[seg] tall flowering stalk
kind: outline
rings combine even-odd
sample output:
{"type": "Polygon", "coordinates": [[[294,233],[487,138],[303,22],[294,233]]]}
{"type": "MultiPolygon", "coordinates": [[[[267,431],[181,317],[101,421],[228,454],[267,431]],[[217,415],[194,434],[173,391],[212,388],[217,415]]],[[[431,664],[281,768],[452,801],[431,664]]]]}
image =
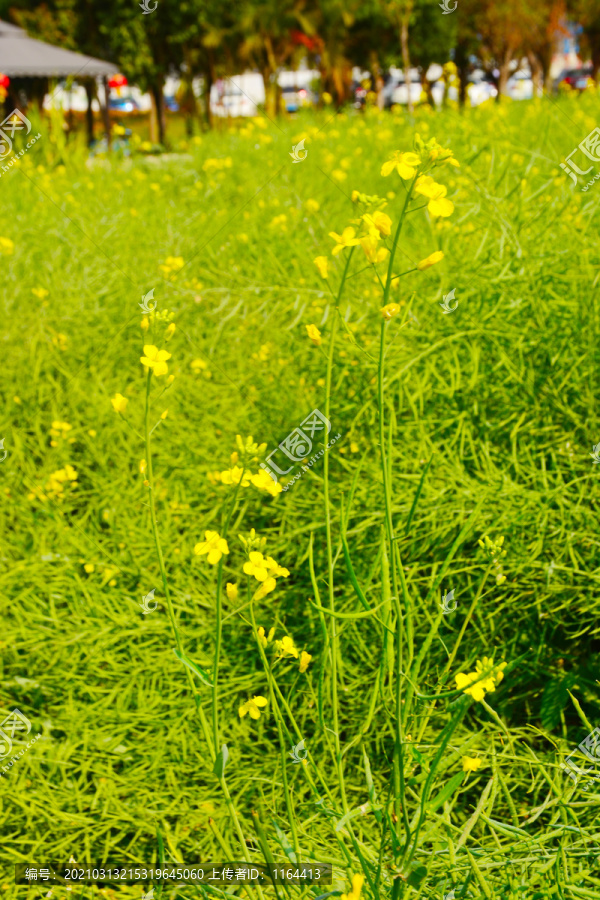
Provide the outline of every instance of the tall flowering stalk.
{"type": "MultiPolygon", "coordinates": [[[[405,194],[396,225],[386,211],[387,200],[353,191],[352,200],[359,208],[361,214],[339,232],[331,232],[330,236],[334,241],[332,256],[347,255],[337,291],[330,286],[329,258],[319,255],[314,261],[321,276],[327,281],[335,306],[339,307],[355,251],[360,247],[382,290],[380,339],[377,366],[377,398],[386,546],[383,551],[383,600],[393,599],[395,616],[394,653],[386,655],[390,676],[394,673],[395,731],[393,762],[394,805],[398,851],[395,855],[400,878],[405,878],[416,849],[421,818],[412,832],[404,800],[405,788],[404,732],[414,694],[410,674],[414,660],[413,606],[407,586],[393,521],[391,464],[386,448],[392,437],[386,426],[385,376],[386,334],[391,322],[402,310],[404,304],[399,295],[400,278],[415,272],[422,272],[442,260],[444,253],[436,250],[400,275],[394,274],[394,266],[403,227],[408,213],[425,207],[432,217],[448,217],[455,207],[446,197],[447,187],[437,183],[429,173],[443,163],[458,165],[451,152],[432,140],[425,144],[417,134],[414,151],[395,153],[381,168],[383,178],[395,174],[400,177],[405,194]],[[420,208],[413,204],[421,198],[426,200],[420,208]],[[404,696],[405,683],[410,685],[408,693],[404,696]],[[384,262],[387,271],[382,273],[380,267],[384,262]]],[[[334,599],[334,552],[331,521],[329,457],[324,455],[324,507],[326,532],[330,631],[328,645],[331,670],[332,710],[335,741],[335,760],[344,812],[348,813],[340,742],[337,682],[338,637],[334,599]]],[[[330,419],[332,373],[339,317],[333,315],[327,358],[325,416],[330,419]]],[[[352,582],[362,604],[370,608],[357,582],[348,551],[346,560],[352,582]]],[[[316,326],[307,326],[308,337],[318,346],[321,342],[321,335],[316,326]]],[[[378,890],[367,865],[363,870],[375,895],[378,890]]],[[[381,625],[389,632],[392,619],[388,616],[381,625]]],[[[393,895],[398,896],[401,880],[395,879],[393,895]]],[[[459,717],[455,717],[448,738],[458,723],[459,717]]]]}
{"type": "MultiPolygon", "coordinates": [[[[218,533],[207,532],[205,544],[207,556],[211,562],[218,565],[218,573],[216,591],[216,613],[217,625],[212,679],[187,657],[175,615],[157,520],[152,445],[152,434],[167,417],[168,410],[163,411],[155,425],[151,424],[152,400],[152,388],[162,377],[167,376],[171,353],[152,344],[145,344],[140,361],[146,370],[146,385],[144,411],[144,433],[145,457],[140,464],[140,471],[144,476],[144,484],[147,489],[152,531],[168,614],[176,646],[175,654],[183,665],[188,684],[195,700],[195,706],[214,770],[224,796],[237,836],[246,858],[249,853],[241,822],[232,800],[225,777],[226,748],[219,749],[220,738],[218,714],[218,670],[221,645],[222,611],[222,557],[228,550],[226,539],[229,524],[236,505],[238,493],[242,479],[236,485],[225,519],[223,538],[218,533]],[[212,732],[202,704],[196,678],[212,690],[212,732]]],[[[163,340],[170,341],[176,329],[171,313],[154,311],[142,320],[143,331],[155,330],[160,322],[169,322],[163,340]]],[[[118,393],[112,402],[115,412],[122,415],[127,407],[127,399],[118,393]]],[[[174,381],[174,375],[169,375],[164,388],[155,399],[160,399],[174,381]]],[[[264,897],[261,886],[257,885],[256,890],[260,898],[264,897]]],[[[203,544],[196,546],[197,552],[202,552],[203,544]]]]}

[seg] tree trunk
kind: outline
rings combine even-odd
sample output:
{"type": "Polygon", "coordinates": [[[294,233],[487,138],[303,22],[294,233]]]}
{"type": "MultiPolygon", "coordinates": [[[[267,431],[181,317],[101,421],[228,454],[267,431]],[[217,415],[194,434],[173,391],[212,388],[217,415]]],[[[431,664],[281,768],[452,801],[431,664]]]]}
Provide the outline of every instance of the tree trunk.
{"type": "Polygon", "coordinates": [[[151,98],[152,98],[158,134],[158,143],[164,146],[166,129],[165,112],[164,96],[163,96],[164,78],[159,77],[158,81],[151,85],[151,98]]]}
{"type": "Polygon", "coordinates": [[[272,110],[271,117],[278,115],[280,111],[280,107],[281,89],[279,85],[277,75],[281,59],[279,59],[274,50],[272,41],[269,34],[265,34],[263,37],[266,54],[266,62],[265,69],[269,74],[269,79],[268,84],[263,72],[263,78],[265,82],[266,105],[268,110],[270,105],[272,110]]]}
{"type": "Polygon", "coordinates": [[[345,102],[349,93],[347,89],[348,81],[347,75],[345,73],[342,65],[336,64],[333,68],[331,74],[332,82],[338,108],[342,106],[345,102]]]}
{"type": "Polygon", "coordinates": [[[542,63],[536,54],[532,51],[527,51],[527,57],[530,67],[534,91],[534,96],[538,96],[542,94],[543,86],[544,76],[542,63]]]}
{"type": "Polygon", "coordinates": [[[592,77],[596,82],[600,66],[600,30],[597,26],[584,28],[584,31],[588,39],[590,49],[592,66],[592,77]]]}
{"type": "Polygon", "coordinates": [[[109,91],[107,77],[103,76],[102,80],[104,97],[104,103],[101,108],[105,131],[109,149],[111,146],[111,130],[109,108],[109,91]]]}
{"type": "Polygon", "coordinates": [[[405,82],[407,89],[407,111],[412,114],[413,108],[411,95],[410,68],[410,60],[408,40],[408,24],[409,14],[407,11],[402,17],[400,33],[400,37],[404,74],[405,82]]]}
{"type": "Polygon", "coordinates": [[[504,55],[504,58],[500,66],[500,73],[498,79],[498,93],[496,99],[498,103],[501,101],[501,96],[505,94],[506,87],[510,72],[510,64],[512,60],[512,52],[510,48],[507,48],[504,55]]]}
{"type": "Polygon", "coordinates": [[[427,78],[425,73],[422,74],[421,82],[424,90],[427,96],[427,101],[430,106],[434,109],[436,108],[435,101],[433,95],[432,88],[433,84],[427,78]]]}
{"type": "Polygon", "coordinates": [[[457,73],[460,81],[459,94],[459,104],[462,109],[465,105],[468,97],[468,91],[469,55],[466,44],[459,40],[456,47],[455,58],[454,62],[457,68],[457,73]]]}
{"type": "Polygon", "coordinates": [[[92,104],[95,94],[95,86],[93,82],[85,79],[84,86],[87,98],[86,123],[88,146],[91,146],[94,140],[94,117],[92,104]]]}
{"type": "Polygon", "coordinates": [[[270,67],[267,67],[262,70],[265,94],[265,109],[268,118],[272,119],[276,117],[278,111],[277,108],[277,83],[272,79],[273,73],[270,67]]]}
{"type": "Polygon", "coordinates": [[[212,129],[213,125],[213,118],[211,106],[211,92],[214,82],[213,73],[211,67],[208,65],[203,73],[203,92],[202,103],[205,121],[204,125],[206,129],[212,129]]]}

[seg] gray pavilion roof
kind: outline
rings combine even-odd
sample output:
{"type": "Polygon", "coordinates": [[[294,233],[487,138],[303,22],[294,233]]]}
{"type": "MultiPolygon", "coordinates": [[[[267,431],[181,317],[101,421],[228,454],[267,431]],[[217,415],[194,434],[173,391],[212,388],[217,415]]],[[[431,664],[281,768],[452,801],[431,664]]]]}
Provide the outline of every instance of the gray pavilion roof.
{"type": "Polygon", "coordinates": [[[84,77],[91,77],[116,74],[119,68],[111,63],[30,38],[24,29],[0,20],[0,73],[12,77],[65,77],[70,75],[84,77]]]}

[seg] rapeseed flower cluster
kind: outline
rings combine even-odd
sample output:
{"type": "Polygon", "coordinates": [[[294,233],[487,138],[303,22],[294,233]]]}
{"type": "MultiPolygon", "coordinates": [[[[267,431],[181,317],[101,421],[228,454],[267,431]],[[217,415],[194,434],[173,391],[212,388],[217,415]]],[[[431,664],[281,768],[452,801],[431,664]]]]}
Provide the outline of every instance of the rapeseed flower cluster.
{"type": "MultiPolygon", "coordinates": [[[[69,423],[57,421],[52,421],[52,427],[49,433],[51,438],[50,445],[53,447],[58,447],[63,440],[67,439],[68,432],[72,430],[72,426],[69,423]]],[[[73,443],[74,439],[69,437],[69,443],[73,443]]]]}
{"type": "Polygon", "coordinates": [[[57,470],[50,475],[43,491],[37,488],[28,495],[28,499],[32,500],[37,498],[42,501],[50,499],[57,500],[62,499],[65,494],[65,487],[71,486],[76,488],[77,482],[78,474],[74,467],[68,464],[63,468],[57,470]]]}
{"type": "Polygon", "coordinates": [[[217,473],[209,473],[209,479],[214,483],[219,482],[228,486],[238,486],[243,489],[251,484],[260,490],[267,492],[273,497],[282,492],[282,487],[272,479],[265,469],[259,468],[254,474],[249,467],[256,464],[267,447],[266,443],[257,445],[251,435],[247,438],[245,443],[240,435],[236,435],[236,442],[238,449],[231,454],[230,460],[231,468],[217,473]],[[237,464],[241,461],[242,465],[237,464]]]}
{"type": "Polygon", "coordinates": [[[495,666],[489,658],[484,657],[482,661],[477,660],[476,667],[476,671],[469,673],[458,673],[455,677],[457,689],[465,692],[478,702],[482,701],[487,693],[495,691],[496,685],[504,678],[503,669],[507,666],[507,661],[495,666]]]}
{"type": "Polygon", "coordinates": [[[175,313],[166,309],[161,311],[155,308],[148,313],[143,315],[141,322],[141,326],[142,330],[146,331],[153,327],[158,323],[170,323],[167,328],[165,334],[165,339],[169,340],[176,328],[173,320],[175,313]]]}
{"type": "Polygon", "coordinates": [[[159,269],[163,275],[164,278],[171,281],[175,281],[177,273],[183,268],[185,264],[182,257],[175,257],[169,256],[163,264],[159,265],[159,269]]]}
{"type": "Polygon", "coordinates": [[[253,578],[258,582],[260,586],[253,595],[253,600],[258,600],[263,598],[269,593],[276,589],[277,577],[289,577],[290,573],[288,569],[282,567],[270,556],[265,557],[261,551],[251,550],[248,555],[248,560],[244,563],[243,570],[245,574],[253,578]]]}
{"type": "Polygon", "coordinates": [[[293,658],[299,660],[299,673],[304,674],[313,658],[311,654],[304,650],[300,651],[296,646],[294,640],[291,636],[287,635],[281,639],[273,642],[275,630],[273,626],[266,636],[264,627],[260,626],[257,630],[258,640],[261,645],[265,650],[272,641],[276,652],[276,659],[289,659],[293,658]]]}
{"type": "Polygon", "coordinates": [[[501,585],[506,580],[506,576],[503,574],[500,559],[506,555],[507,550],[502,550],[502,546],[504,542],[504,537],[500,536],[495,542],[490,539],[487,534],[477,541],[479,545],[485,551],[493,565],[497,585],[501,585]]]}
{"type": "MultiPolygon", "coordinates": [[[[426,210],[434,218],[445,219],[454,213],[454,204],[447,197],[447,187],[437,182],[430,173],[442,164],[460,166],[450,149],[444,148],[433,138],[426,142],[417,133],[414,151],[395,151],[381,167],[381,176],[387,177],[395,173],[404,181],[412,182],[409,189],[415,193],[409,199],[418,201],[419,196],[426,198],[426,210]]],[[[352,202],[362,208],[362,214],[339,232],[331,231],[328,235],[335,241],[331,253],[334,258],[346,250],[360,246],[368,262],[375,270],[375,279],[384,289],[388,284],[389,273],[378,274],[376,267],[387,259],[391,252],[384,242],[391,236],[394,223],[391,218],[384,210],[387,205],[387,199],[353,190],[352,202]]],[[[444,259],[444,251],[437,250],[418,262],[412,271],[424,271],[444,259]]],[[[400,313],[403,303],[386,303],[380,311],[386,322],[400,313]]],[[[329,258],[321,255],[313,260],[322,279],[329,279],[329,258]]],[[[318,347],[321,342],[321,333],[315,324],[305,325],[310,340],[318,347]]],[[[395,282],[401,276],[392,274],[391,281],[395,282]]],[[[388,197],[393,198],[395,192],[389,192],[388,197]]]]}

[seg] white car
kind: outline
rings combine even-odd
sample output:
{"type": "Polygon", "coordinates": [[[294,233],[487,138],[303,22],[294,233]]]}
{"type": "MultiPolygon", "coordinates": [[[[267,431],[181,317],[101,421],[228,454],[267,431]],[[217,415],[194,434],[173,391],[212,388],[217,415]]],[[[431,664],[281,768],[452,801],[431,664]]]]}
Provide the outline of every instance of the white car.
{"type": "Polygon", "coordinates": [[[410,79],[409,90],[403,77],[396,82],[391,92],[391,104],[398,104],[407,105],[408,101],[409,91],[410,89],[410,98],[413,104],[417,104],[420,99],[422,91],[422,85],[420,79],[413,77],[410,79]]]}
{"type": "Polygon", "coordinates": [[[487,80],[482,79],[470,82],[467,87],[467,94],[469,98],[470,105],[474,107],[490,99],[496,99],[498,92],[496,86],[487,80]]]}
{"type": "Polygon", "coordinates": [[[506,86],[506,94],[514,100],[532,99],[534,95],[534,86],[531,77],[521,70],[517,70],[508,80],[506,86]]]}

